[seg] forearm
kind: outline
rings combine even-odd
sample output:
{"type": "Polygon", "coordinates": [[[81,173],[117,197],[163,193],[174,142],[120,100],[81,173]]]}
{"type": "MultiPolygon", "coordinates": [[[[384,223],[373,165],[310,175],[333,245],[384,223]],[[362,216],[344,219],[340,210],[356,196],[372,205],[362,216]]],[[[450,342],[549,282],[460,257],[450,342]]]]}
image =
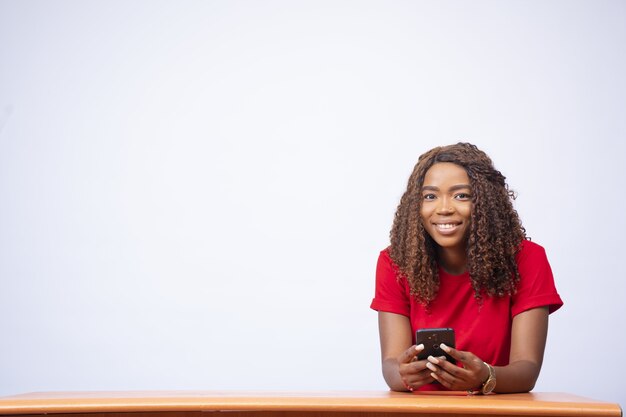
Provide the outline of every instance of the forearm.
{"type": "Polygon", "coordinates": [[[394,391],[408,391],[401,378],[399,371],[399,365],[397,359],[393,358],[388,358],[383,361],[382,365],[383,375],[385,380],[390,389],[394,391]]]}
{"type": "Polygon", "coordinates": [[[393,313],[383,312],[379,312],[379,329],[381,344],[382,369],[384,378],[390,389],[394,391],[406,391],[408,390],[400,374],[400,366],[401,362],[410,363],[418,352],[412,347],[412,329],[408,317],[393,313]]]}
{"type": "Polygon", "coordinates": [[[531,361],[521,360],[502,367],[494,367],[496,374],[497,383],[494,391],[500,393],[506,393],[527,392],[533,389],[540,372],[541,365],[531,361]]]}
{"type": "Polygon", "coordinates": [[[549,307],[540,307],[520,313],[513,318],[512,331],[512,339],[509,365],[495,368],[497,381],[495,391],[502,393],[527,392],[533,389],[540,372],[543,359],[543,355],[547,338],[549,307]]]}

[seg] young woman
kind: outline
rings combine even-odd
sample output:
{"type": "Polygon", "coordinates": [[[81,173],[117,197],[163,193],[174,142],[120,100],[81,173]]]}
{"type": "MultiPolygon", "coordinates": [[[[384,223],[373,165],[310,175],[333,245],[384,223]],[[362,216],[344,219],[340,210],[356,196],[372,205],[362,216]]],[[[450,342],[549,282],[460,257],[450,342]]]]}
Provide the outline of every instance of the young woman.
{"type": "Polygon", "coordinates": [[[371,307],[378,312],[383,374],[391,390],[466,390],[470,392],[526,392],[533,388],[541,368],[548,327],[548,315],[562,306],[544,249],[526,238],[525,230],[512,204],[513,195],[500,172],[494,168],[491,159],[474,145],[460,143],[433,149],[420,156],[396,212],[391,234],[391,245],[380,253],[376,274],[376,292],[371,307]],[[416,329],[453,327],[456,338],[456,349],[442,344],[442,349],[456,360],[456,365],[442,356],[417,361],[417,354],[425,348],[422,344],[416,346],[414,337],[416,329]]]}

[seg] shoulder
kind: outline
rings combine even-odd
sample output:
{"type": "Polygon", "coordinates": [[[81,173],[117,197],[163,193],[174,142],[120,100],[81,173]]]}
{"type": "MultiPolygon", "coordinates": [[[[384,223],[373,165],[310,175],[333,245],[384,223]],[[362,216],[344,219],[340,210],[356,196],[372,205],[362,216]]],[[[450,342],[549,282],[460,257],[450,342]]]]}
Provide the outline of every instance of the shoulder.
{"type": "Polygon", "coordinates": [[[396,276],[399,272],[399,268],[396,264],[391,257],[390,250],[389,246],[381,251],[380,251],[377,264],[377,270],[379,274],[383,272],[396,276]]]}
{"type": "Polygon", "coordinates": [[[401,271],[400,266],[396,263],[392,257],[391,252],[391,248],[390,246],[380,251],[378,259],[378,268],[383,267],[387,269],[399,278],[405,278],[401,271]]]}
{"type": "Polygon", "coordinates": [[[547,259],[546,254],[544,247],[534,242],[524,239],[520,245],[520,250],[517,255],[517,263],[520,264],[526,262],[531,262],[537,260],[547,259]]]}
{"type": "Polygon", "coordinates": [[[395,286],[397,284],[404,286],[409,284],[406,276],[402,272],[400,267],[398,265],[392,258],[390,250],[390,247],[388,247],[380,251],[377,263],[376,270],[377,280],[384,281],[393,282],[395,286]]]}
{"type": "Polygon", "coordinates": [[[519,273],[523,280],[526,279],[530,276],[539,277],[547,275],[552,276],[551,268],[544,247],[536,243],[529,240],[524,240],[520,246],[520,250],[516,257],[516,261],[519,273]]]}
{"type": "Polygon", "coordinates": [[[389,262],[393,263],[390,253],[390,247],[386,247],[386,248],[380,251],[379,256],[379,260],[386,260],[384,261],[389,262]]]}
{"type": "Polygon", "coordinates": [[[371,306],[374,310],[394,313],[409,316],[410,312],[410,304],[409,293],[406,280],[402,279],[402,275],[398,272],[400,268],[392,261],[388,248],[381,251],[379,255],[376,270],[376,281],[375,296],[371,306]]]}
{"type": "Polygon", "coordinates": [[[563,305],[555,286],[553,274],[545,250],[542,246],[528,240],[524,240],[517,257],[517,262],[520,279],[516,292],[513,297],[512,312],[513,316],[523,311],[533,308],[544,306],[548,306],[550,313],[555,311],[563,305]]]}
{"type": "Polygon", "coordinates": [[[397,270],[398,268],[396,264],[393,260],[390,253],[390,247],[386,247],[386,248],[380,251],[378,259],[379,264],[382,263],[397,270]]]}
{"type": "Polygon", "coordinates": [[[531,253],[539,251],[541,251],[545,252],[545,251],[544,247],[538,244],[537,243],[527,239],[524,239],[521,244],[521,252],[526,252],[531,253]]]}

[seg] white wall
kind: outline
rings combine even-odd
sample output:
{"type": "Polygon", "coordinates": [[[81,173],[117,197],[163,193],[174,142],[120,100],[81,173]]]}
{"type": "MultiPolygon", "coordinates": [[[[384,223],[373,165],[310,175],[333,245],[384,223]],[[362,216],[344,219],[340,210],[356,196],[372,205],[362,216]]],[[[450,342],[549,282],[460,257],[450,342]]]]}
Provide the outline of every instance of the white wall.
{"type": "Polygon", "coordinates": [[[624,373],[624,203],[626,2],[620,1],[131,1],[0,1],[0,395],[43,390],[220,389],[249,390],[385,390],[380,372],[376,313],[370,310],[377,252],[387,245],[393,213],[418,155],[433,146],[467,140],[488,151],[519,195],[517,205],[530,236],[547,249],[565,307],[552,316],[545,365],[536,390],[567,392],[626,404],[621,378],[624,373]]]}

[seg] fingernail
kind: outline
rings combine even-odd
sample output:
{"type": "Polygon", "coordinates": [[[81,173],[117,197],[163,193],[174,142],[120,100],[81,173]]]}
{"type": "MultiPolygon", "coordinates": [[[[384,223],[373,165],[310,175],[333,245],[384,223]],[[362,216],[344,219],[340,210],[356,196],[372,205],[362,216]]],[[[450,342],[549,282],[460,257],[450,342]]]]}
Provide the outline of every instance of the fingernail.
{"type": "Polygon", "coordinates": [[[449,352],[450,350],[450,348],[446,345],[443,343],[441,343],[440,346],[445,352],[449,352]]]}
{"type": "Polygon", "coordinates": [[[439,364],[439,359],[436,358],[432,356],[429,356],[427,359],[431,362],[435,364],[439,364]]]}
{"type": "Polygon", "coordinates": [[[437,370],[436,366],[431,363],[432,362],[427,362],[426,365],[426,367],[432,371],[436,371],[437,370]]]}
{"type": "Polygon", "coordinates": [[[416,346],[416,350],[419,351],[423,350],[424,349],[424,345],[422,344],[420,344],[416,346]]]}
{"type": "Polygon", "coordinates": [[[431,373],[430,376],[435,379],[438,380],[438,378],[436,374],[435,373],[431,373]]]}

